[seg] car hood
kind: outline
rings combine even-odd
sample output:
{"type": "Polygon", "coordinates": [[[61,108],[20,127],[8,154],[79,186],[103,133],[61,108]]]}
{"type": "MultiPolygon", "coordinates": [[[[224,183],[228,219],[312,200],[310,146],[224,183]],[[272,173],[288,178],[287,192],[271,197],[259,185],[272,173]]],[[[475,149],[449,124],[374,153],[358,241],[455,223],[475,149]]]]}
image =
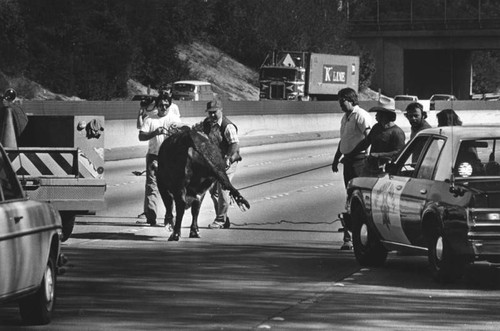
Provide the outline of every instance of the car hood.
{"type": "Polygon", "coordinates": [[[498,208],[500,199],[500,179],[499,175],[494,177],[479,177],[461,178],[455,180],[455,184],[459,187],[461,187],[466,190],[470,190],[473,194],[475,203],[474,202],[474,207],[479,208],[498,208]]]}

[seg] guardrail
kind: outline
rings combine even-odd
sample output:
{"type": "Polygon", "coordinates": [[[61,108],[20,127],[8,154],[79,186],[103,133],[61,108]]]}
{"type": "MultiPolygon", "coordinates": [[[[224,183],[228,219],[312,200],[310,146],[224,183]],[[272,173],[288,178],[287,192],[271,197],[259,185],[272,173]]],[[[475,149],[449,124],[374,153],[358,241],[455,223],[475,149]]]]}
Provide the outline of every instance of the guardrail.
{"type": "MultiPolygon", "coordinates": [[[[63,101],[24,101],[23,106],[26,113],[37,115],[102,115],[107,120],[121,120],[136,119],[139,107],[139,102],[133,101],[73,101],[69,102],[63,101]]],[[[307,102],[287,101],[223,101],[224,114],[228,116],[248,116],[279,115],[320,114],[337,113],[342,113],[338,102],[332,101],[307,102]]],[[[454,102],[440,101],[436,102],[436,109],[452,108],[458,110],[500,110],[500,101],[485,101],[467,100],[454,102]]],[[[182,117],[205,117],[206,102],[197,102],[177,101],[182,117]]],[[[377,101],[360,101],[361,108],[368,109],[376,105],[377,101]]],[[[396,107],[403,110],[407,103],[403,102],[397,102],[396,107]]],[[[428,100],[421,100],[424,105],[428,104],[428,100]]]]}

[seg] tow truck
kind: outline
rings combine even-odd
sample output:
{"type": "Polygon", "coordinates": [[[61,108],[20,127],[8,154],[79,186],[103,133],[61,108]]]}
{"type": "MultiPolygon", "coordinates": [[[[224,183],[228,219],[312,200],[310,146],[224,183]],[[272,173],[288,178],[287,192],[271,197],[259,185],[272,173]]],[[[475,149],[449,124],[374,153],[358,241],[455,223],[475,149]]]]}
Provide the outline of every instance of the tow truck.
{"type": "MultiPolygon", "coordinates": [[[[62,221],[62,241],[67,240],[72,233],[77,215],[92,214],[105,208],[105,199],[106,183],[104,177],[104,116],[54,115],[29,115],[24,114],[27,118],[27,123],[21,133],[15,131],[19,129],[16,120],[16,116],[4,116],[2,126],[4,135],[0,137],[18,178],[29,199],[50,203],[59,211],[62,221]]],[[[15,101],[17,95],[11,88],[8,93],[4,93],[0,98],[3,103],[2,110],[5,114],[24,113],[20,104],[15,101]]]]}

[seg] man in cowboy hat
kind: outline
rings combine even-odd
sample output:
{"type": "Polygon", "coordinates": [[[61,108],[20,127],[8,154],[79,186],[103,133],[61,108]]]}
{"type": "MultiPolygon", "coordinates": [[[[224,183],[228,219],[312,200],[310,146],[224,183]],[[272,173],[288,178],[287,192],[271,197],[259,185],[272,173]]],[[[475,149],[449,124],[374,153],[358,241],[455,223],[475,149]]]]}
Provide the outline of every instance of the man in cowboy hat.
{"type": "Polygon", "coordinates": [[[369,176],[376,175],[382,172],[383,166],[402,150],[405,144],[405,134],[401,128],[394,123],[396,119],[396,112],[394,99],[382,96],[379,100],[378,105],[370,109],[369,112],[376,112],[376,123],[364,141],[361,142],[352,152],[356,152],[360,150],[364,150],[370,146],[370,152],[364,174],[369,176]]]}

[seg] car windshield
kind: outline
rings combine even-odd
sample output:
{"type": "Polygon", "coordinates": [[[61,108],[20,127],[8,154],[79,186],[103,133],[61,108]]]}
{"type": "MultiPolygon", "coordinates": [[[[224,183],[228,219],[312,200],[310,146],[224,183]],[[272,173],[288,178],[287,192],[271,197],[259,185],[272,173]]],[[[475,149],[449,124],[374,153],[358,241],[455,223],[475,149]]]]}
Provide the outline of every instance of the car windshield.
{"type": "Polygon", "coordinates": [[[395,96],[395,101],[412,101],[416,98],[409,96],[397,96],[396,98],[395,96]]]}
{"type": "Polygon", "coordinates": [[[11,168],[7,162],[7,157],[0,149],[0,201],[5,201],[13,199],[17,199],[22,198],[23,194],[18,182],[15,180],[16,176],[11,168]]]}
{"type": "Polygon", "coordinates": [[[455,176],[462,177],[491,176],[500,176],[500,153],[499,148],[500,138],[493,138],[489,139],[465,140],[461,142],[454,168],[455,176]]]}
{"type": "Polygon", "coordinates": [[[191,84],[180,83],[178,84],[174,84],[173,89],[176,92],[194,92],[195,88],[195,85],[191,84]]]}
{"type": "Polygon", "coordinates": [[[291,68],[262,68],[260,72],[260,79],[280,79],[295,80],[297,76],[298,71],[297,68],[293,67],[291,68]]]}

